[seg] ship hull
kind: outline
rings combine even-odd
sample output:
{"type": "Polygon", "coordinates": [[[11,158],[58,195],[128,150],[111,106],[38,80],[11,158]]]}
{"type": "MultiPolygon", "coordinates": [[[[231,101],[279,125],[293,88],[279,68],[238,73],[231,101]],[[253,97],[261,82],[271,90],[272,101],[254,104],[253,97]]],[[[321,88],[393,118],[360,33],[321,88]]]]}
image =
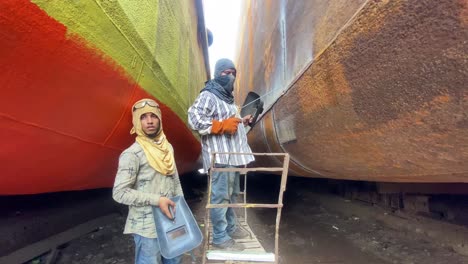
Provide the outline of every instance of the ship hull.
{"type": "MultiPolygon", "coordinates": [[[[298,176],[385,182],[468,182],[468,114],[468,59],[468,15],[466,1],[433,1],[399,0],[395,1],[295,1],[282,2],[252,1],[244,10],[244,28],[239,56],[238,98],[243,98],[250,89],[264,96],[266,112],[250,133],[249,142],[256,152],[288,152],[291,156],[291,173],[298,176]]],[[[260,162],[271,164],[278,162],[269,158],[260,162]]]]}
{"type": "Polygon", "coordinates": [[[174,148],[178,170],[180,174],[196,169],[200,151],[200,144],[197,138],[186,126],[185,111],[208,76],[209,70],[205,67],[206,43],[203,39],[204,27],[200,29],[200,14],[196,3],[190,1],[173,4],[163,1],[144,8],[136,3],[125,1],[19,1],[0,2],[0,32],[2,36],[0,42],[0,78],[2,85],[0,89],[0,164],[3,172],[0,177],[0,195],[28,194],[112,187],[120,153],[134,142],[134,137],[130,135],[131,123],[131,104],[142,98],[153,98],[160,103],[165,133],[174,148]],[[145,21],[136,19],[139,13],[145,21]]]}

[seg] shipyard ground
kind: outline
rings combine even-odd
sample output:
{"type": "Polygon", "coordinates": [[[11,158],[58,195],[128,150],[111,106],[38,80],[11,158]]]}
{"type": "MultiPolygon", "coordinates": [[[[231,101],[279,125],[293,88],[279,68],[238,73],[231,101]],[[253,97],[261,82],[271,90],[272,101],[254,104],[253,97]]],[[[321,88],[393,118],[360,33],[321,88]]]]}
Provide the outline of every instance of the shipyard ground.
{"type": "MultiPolygon", "coordinates": [[[[453,244],[450,239],[451,230],[443,231],[448,226],[442,222],[437,228],[439,232],[446,233],[448,237],[442,241],[437,239],[433,226],[434,221],[403,214],[397,214],[355,201],[321,192],[317,179],[290,178],[285,196],[280,232],[280,263],[344,263],[348,264],[381,263],[453,263],[468,263],[465,245],[457,244],[459,240],[453,236],[453,244]]],[[[71,264],[97,263],[102,264],[113,263],[133,263],[133,241],[131,237],[122,234],[125,217],[124,212],[110,223],[102,226],[99,230],[72,241],[63,246],[58,255],[56,263],[71,264]]],[[[274,252],[274,233],[276,209],[251,209],[249,213],[249,223],[267,251],[274,252]]],[[[249,179],[248,200],[262,203],[276,203],[279,177],[270,175],[259,175],[249,179]]],[[[182,181],[187,200],[199,222],[203,224],[205,188],[205,178],[198,176],[185,176],[182,181]]],[[[194,262],[190,255],[184,256],[184,263],[201,263],[201,249],[196,249],[194,262]]],[[[45,263],[45,257],[33,259],[30,263],[45,263]]],[[[461,234],[466,231],[466,227],[456,227],[461,234]]]]}

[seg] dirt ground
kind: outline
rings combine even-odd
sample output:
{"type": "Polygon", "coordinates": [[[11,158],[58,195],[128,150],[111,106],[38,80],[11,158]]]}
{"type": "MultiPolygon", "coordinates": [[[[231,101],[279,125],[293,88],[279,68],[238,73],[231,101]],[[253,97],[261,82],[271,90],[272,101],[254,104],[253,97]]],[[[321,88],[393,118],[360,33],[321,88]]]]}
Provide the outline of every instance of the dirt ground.
{"type": "MultiPolygon", "coordinates": [[[[288,182],[287,190],[285,194],[280,229],[280,263],[294,264],[303,263],[383,264],[388,263],[414,264],[439,263],[468,263],[468,257],[458,254],[449,246],[422,236],[420,231],[410,228],[402,229],[372,217],[375,208],[344,199],[322,194],[316,187],[313,179],[291,178],[288,182]],[[358,206],[360,210],[352,210],[353,206],[358,206]]],[[[122,234],[125,216],[120,216],[112,223],[102,227],[98,231],[71,242],[60,251],[57,263],[70,264],[98,263],[111,264],[134,263],[132,237],[122,234]]],[[[267,251],[274,252],[274,234],[276,209],[251,209],[248,213],[249,224],[267,251]]],[[[265,203],[276,203],[278,197],[279,177],[270,175],[256,175],[248,182],[248,202],[265,203]]],[[[182,181],[186,199],[193,211],[197,220],[202,225],[204,213],[205,178],[200,176],[186,176],[182,181]]],[[[184,256],[183,264],[194,263],[201,263],[201,249],[197,248],[194,261],[189,254],[184,256]]],[[[30,262],[35,264],[42,263],[41,259],[30,262]]]]}
{"type": "MultiPolygon", "coordinates": [[[[321,193],[314,185],[314,181],[307,179],[293,179],[288,184],[287,192],[280,231],[280,253],[283,263],[344,263],[348,264],[371,263],[400,263],[404,264],[419,263],[468,263],[468,258],[458,254],[449,247],[433,241],[422,235],[418,235],[419,230],[403,229],[390,225],[391,221],[383,222],[375,217],[375,208],[364,204],[321,193]]],[[[254,214],[252,228],[257,231],[257,236],[262,237],[262,226],[272,218],[271,213],[266,211],[254,214]]]]}

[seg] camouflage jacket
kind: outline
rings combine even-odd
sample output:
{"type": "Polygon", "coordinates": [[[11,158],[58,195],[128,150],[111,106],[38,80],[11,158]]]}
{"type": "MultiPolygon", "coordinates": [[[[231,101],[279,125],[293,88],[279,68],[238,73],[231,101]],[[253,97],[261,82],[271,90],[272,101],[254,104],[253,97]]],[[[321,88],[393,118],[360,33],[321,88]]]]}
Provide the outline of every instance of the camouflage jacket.
{"type": "Polygon", "coordinates": [[[118,202],[129,206],[129,213],[126,222],[124,232],[126,234],[137,234],[149,238],[157,238],[155,224],[152,212],[152,206],[158,206],[160,196],[171,197],[179,195],[183,196],[183,193],[180,182],[178,172],[171,176],[165,176],[154,169],[148,164],[144,151],[136,141],[134,144],[120,154],[118,169],[113,188],[113,199],[118,202]]]}

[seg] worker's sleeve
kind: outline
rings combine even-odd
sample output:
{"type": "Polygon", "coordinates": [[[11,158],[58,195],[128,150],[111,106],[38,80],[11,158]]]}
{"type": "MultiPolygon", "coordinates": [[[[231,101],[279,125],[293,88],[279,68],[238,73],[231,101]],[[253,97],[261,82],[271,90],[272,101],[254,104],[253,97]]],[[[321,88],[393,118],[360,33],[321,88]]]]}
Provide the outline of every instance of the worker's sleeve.
{"type": "Polygon", "coordinates": [[[114,184],[113,191],[113,199],[119,203],[135,206],[145,206],[149,205],[158,206],[160,196],[157,194],[147,193],[136,190],[134,188],[136,182],[139,169],[139,160],[135,153],[129,153],[123,152],[119,159],[118,169],[114,184]]]}
{"type": "Polygon", "coordinates": [[[174,181],[174,186],[175,190],[174,191],[176,196],[184,196],[184,194],[181,185],[179,175],[177,169],[173,177],[174,181]]]}
{"type": "Polygon", "coordinates": [[[216,105],[215,99],[211,96],[209,92],[202,92],[197,98],[192,106],[188,109],[188,122],[191,128],[197,131],[201,135],[206,135],[211,133],[212,124],[213,116],[216,105]]]}

